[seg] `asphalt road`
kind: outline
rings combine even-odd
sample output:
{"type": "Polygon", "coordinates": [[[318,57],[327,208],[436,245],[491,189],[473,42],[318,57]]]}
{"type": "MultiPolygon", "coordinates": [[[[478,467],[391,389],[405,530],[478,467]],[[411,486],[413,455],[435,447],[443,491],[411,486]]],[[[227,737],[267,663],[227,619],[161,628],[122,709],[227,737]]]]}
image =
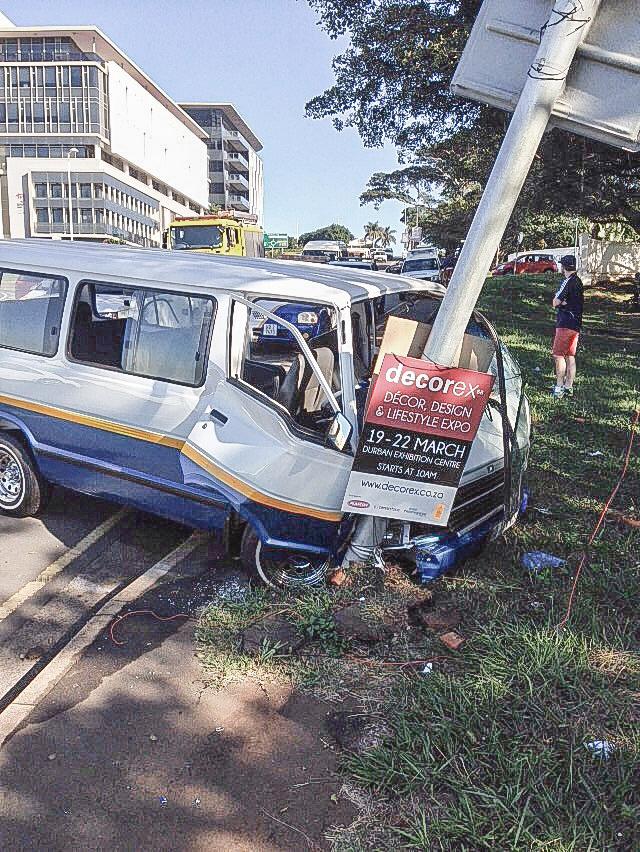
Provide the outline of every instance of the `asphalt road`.
{"type": "Polygon", "coordinates": [[[13,518],[0,514],[0,540],[2,544],[0,551],[0,604],[5,602],[28,582],[35,579],[39,574],[94,529],[118,511],[119,507],[105,501],[88,499],[84,496],[61,489],[55,489],[47,509],[37,518],[13,518]]]}

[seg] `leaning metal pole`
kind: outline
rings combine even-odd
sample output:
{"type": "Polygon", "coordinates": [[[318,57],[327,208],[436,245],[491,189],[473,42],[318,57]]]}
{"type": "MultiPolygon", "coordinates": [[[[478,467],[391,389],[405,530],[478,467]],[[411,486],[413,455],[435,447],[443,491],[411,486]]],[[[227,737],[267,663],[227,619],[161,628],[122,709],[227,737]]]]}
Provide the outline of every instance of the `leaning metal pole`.
{"type": "Polygon", "coordinates": [[[427,359],[444,366],[451,366],[488,272],[533,160],[557,99],[564,91],[568,71],[577,49],[585,37],[602,0],[556,0],[550,19],[543,30],[540,45],[508,128],[428,340],[424,354],[427,359]]]}

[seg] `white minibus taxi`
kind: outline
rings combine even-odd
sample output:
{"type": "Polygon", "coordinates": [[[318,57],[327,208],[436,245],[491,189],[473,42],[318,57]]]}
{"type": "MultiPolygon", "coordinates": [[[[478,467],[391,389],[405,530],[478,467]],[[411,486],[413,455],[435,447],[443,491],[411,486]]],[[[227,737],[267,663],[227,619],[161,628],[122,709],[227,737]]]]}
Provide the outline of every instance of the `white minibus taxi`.
{"type": "MultiPolygon", "coordinates": [[[[296,585],[318,582],[345,554],[358,519],[340,512],[378,346],[389,314],[427,321],[438,308],[444,289],[438,284],[350,269],[262,259],[175,253],[105,245],[26,240],[0,241],[0,512],[21,517],[37,513],[53,484],[109,499],[223,535],[229,549],[267,584],[296,585]],[[282,316],[294,316],[297,303],[304,312],[330,313],[325,332],[306,340],[297,325],[282,316]],[[275,323],[289,331],[289,344],[278,348],[259,346],[259,324],[275,323]]],[[[403,551],[419,565],[451,564],[510,522],[517,513],[529,439],[529,416],[519,371],[488,321],[477,314],[467,330],[491,343],[492,359],[481,367],[499,377],[470,456],[447,528],[401,523],[388,529],[384,546],[403,551]]]]}

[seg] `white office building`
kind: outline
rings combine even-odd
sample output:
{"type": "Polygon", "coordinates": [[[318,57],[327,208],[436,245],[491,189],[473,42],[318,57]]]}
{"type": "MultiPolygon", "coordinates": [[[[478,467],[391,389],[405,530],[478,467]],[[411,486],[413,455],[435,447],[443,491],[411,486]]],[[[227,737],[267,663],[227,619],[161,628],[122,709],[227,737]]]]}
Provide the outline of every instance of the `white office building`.
{"type": "Polygon", "coordinates": [[[209,203],[240,212],[256,215],[258,225],[263,226],[264,191],[263,186],[263,164],[258,154],[263,145],[231,103],[182,103],[181,107],[190,115],[207,134],[209,182],[209,203]]]}
{"type": "Polygon", "coordinates": [[[0,13],[0,197],[2,205],[1,236],[97,240],[114,239],[143,246],[160,246],[164,228],[172,218],[204,212],[209,202],[208,134],[96,27],[15,27],[0,13]]]}

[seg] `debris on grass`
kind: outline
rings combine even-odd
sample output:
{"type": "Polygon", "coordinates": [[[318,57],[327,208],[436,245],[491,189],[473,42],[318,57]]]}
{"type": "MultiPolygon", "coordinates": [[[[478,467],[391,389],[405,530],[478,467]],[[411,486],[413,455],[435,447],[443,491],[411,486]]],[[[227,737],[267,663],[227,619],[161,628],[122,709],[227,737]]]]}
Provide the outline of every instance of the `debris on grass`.
{"type": "Polygon", "coordinates": [[[270,616],[256,622],[245,629],[242,635],[241,646],[244,653],[251,655],[262,655],[267,647],[277,648],[280,653],[290,654],[302,645],[303,639],[289,621],[279,616],[270,616]]]}
{"type": "Polygon", "coordinates": [[[452,650],[457,650],[465,641],[464,637],[454,631],[450,631],[438,636],[438,638],[444,645],[452,650]]]}
{"type": "Polygon", "coordinates": [[[387,637],[389,632],[385,624],[374,623],[363,617],[360,603],[356,603],[334,612],[333,617],[337,633],[345,639],[351,639],[367,643],[377,642],[387,637]]]}
{"type": "Polygon", "coordinates": [[[593,740],[585,743],[585,748],[595,756],[603,757],[603,758],[608,759],[611,755],[615,748],[613,744],[606,740],[593,740]]]}
{"type": "Polygon", "coordinates": [[[388,723],[383,719],[364,713],[341,711],[329,711],[326,722],[328,731],[344,751],[358,754],[369,749],[379,747],[389,735],[390,731],[388,723]]]}
{"type": "Polygon", "coordinates": [[[339,567],[332,572],[328,579],[328,584],[335,586],[340,586],[345,584],[347,580],[347,574],[343,567],[339,567]]]}
{"type": "Polygon", "coordinates": [[[564,564],[566,560],[560,558],[548,553],[541,551],[531,551],[523,554],[521,560],[524,567],[533,572],[538,572],[548,568],[556,568],[564,564]]]}

